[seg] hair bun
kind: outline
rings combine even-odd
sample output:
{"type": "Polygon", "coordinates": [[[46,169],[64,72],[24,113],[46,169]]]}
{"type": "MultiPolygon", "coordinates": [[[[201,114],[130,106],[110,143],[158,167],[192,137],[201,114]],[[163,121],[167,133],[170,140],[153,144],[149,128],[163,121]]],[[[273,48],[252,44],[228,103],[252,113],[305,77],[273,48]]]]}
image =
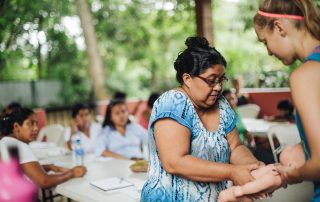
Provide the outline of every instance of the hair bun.
{"type": "Polygon", "coordinates": [[[203,37],[188,37],[185,42],[185,44],[189,49],[198,48],[209,48],[209,43],[207,39],[203,37]]]}
{"type": "Polygon", "coordinates": [[[10,122],[12,122],[12,120],[10,116],[10,114],[7,114],[5,113],[1,115],[0,118],[0,135],[6,135],[10,133],[9,128],[10,122]]]}

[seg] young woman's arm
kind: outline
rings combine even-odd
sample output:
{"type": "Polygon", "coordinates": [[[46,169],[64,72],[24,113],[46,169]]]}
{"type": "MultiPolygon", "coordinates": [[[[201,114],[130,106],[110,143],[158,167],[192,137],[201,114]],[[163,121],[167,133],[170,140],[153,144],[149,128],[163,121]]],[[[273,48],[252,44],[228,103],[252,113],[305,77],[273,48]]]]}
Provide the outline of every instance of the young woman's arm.
{"type": "Polygon", "coordinates": [[[78,166],[61,173],[54,174],[48,175],[45,170],[37,161],[33,161],[35,162],[32,162],[21,164],[22,169],[26,176],[28,176],[38,187],[43,188],[49,188],[55,186],[72,178],[78,177],[82,177],[86,172],[86,168],[82,166],[78,166]]]}
{"type": "Polygon", "coordinates": [[[69,139],[67,140],[66,144],[68,149],[72,151],[72,142],[71,144],[72,140],[71,142],[72,135],[73,134],[71,134],[69,139]]]}
{"type": "Polygon", "coordinates": [[[43,169],[47,172],[51,171],[52,169],[53,164],[45,164],[47,165],[42,165],[43,169]]]}
{"type": "Polygon", "coordinates": [[[217,182],[227,180],[231,180],[242,185],[254,179],[250,174],[250,170],[258,166],[254,165],[235,165],[224,163],[216,163],[194,157],[189,153],[190,149],[190,131],[186,127],[171,119],[167,118],[168,119],[161,119],[155,123],[154,128],[156,143],[160,158],[163,167],[168,173],[182,176],[193,181],[212,182],[217,182]]]}
{"type": "Polygon", "coordinates": [[[116,153],[110,151],[106,149],[105,149],[102,154],[102,156],[107,157],[111,157],[119,159],[129,159],[127,158],[126,157],[116,153]]]}
{"type": "Polygon", "coordinates": [[[292,95],[293,100],[298,113],[301,119],[303,127],[307,140],[310,150],[311,159],[306,162],[303,166],[295,169],[289,172],[283,176],[290,183],[295,183],[303,180],[320,181],[320,146],[319,148],[320,142],[320,81],[319,77],[320,73],[320,63],[318,62],[310,61],[300,66],[291,76],[290,79],[290,83],[292,95]]]}
{"type": "Polygon", "coordinates": [[[76,120],[77,119],[72,119],[70,126],[70,132],[69,137],[66,143],[68,148],[68,149],[72,151],[72,138],[79,129],[78,128],[78,124],[76,120]]]}
{"type": "Polygon", "coordinates": [[[42,165],[43,169],[47,172],[49,171],[60,172],[65,172],[69,170],[70,170],[70,169],[58,166],[56,166],[52,164],[48,164],[46,165],[42,165]]]}

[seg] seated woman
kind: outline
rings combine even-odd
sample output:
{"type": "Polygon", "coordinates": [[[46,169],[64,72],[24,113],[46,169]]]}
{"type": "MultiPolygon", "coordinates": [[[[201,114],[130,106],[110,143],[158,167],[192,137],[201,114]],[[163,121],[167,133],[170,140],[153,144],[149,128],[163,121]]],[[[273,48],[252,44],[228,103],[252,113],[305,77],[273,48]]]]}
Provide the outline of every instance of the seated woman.
{"type": "Polygon", "coordinates": [[[88,106],[82,103],[78,103],[73,106],[72,111],[72,117],[71,126],[65,129],[65,139],[67,143],[67,147],[71,150],[72,150],[72,142],[76,140],[76,139],[80,139],[81,145],[84,149],[86,153],[89,153],[94,151],[95,141],[102,128],[100,124],[91,121],[90,118],[90,114],[88,106]]]}
{"type": "Polygon", "coordinates": [[[6,154],[8,154],[6,149],[8,146],[13,144],[18,145],[19,150],[20,164],[24,174],[40,188],[47,188],[55,186],[72,178],[81,177],[86,173],[86,168],[82,166],[78,166],[71,169],[61,167],[52,165],[40,165],[38,161],[32,152],[28,144],[30,142],[35,140],[37,136],[38,132],[37,120],[35,113],[31,110],[27,108],[22,108],[14,111],[10,114],[3,115],[0,119],[0,130],[4,137],[0,140],[1,158],[6,158],[6,154]],[[52,171],[56,173],[53,174],[47,174],[48,171],[52,171]]]}
{"type": "MultiPolygon", "coordinates": [[[[244,195],[248,195],[261,192],[268,193],[272,192],[277,189],[281,187],[282,183],[281,176],[277,171],[276,164],[270,164],[260,168],[251,172],[252,175],[256,180],[249,182],[242,186],[233,186],[221,192],[220,193],[218,201],[221,202],[225,202],[242,201],[247,197],[244,195]]],[[[288,146],[281,152],[280,157],[281,166],[280,169],[285,170],[291,169],[295,167],[299,167],[303,165],[306,160],[302,145],[298,144],[293,147],[288,146]]]]}
{"type": "Polygon", "coordinates": [[[97,139],[95,149],[95,154],[98,156],[112,157],[116,158],[129,159],[142,159],[144,156],[142,150],[142,146],[147,144],[147,131],[140,125],[135,123],[131,123],[128,117],[129,113],[126,105],[123,100],[112,100],[108,106],[106,112],[105,119],[103,123],[103,128],[97,139]]]}

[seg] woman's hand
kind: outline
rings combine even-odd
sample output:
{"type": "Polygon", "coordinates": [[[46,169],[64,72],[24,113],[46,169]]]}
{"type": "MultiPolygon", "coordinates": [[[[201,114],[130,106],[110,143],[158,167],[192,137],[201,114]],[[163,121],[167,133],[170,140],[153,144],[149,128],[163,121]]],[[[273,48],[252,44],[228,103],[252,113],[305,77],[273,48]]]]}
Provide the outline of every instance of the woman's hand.
{"type": "Polygon", "coordinates": [[[260,165],[258,164],[249,164],[247,165],[236,165],[232,171],[231,176],[231,181],[232,181],[234,185],[240,185],[240,186],[245,184],[251,181],[255,180],[255,178],[251,175],[251,171],[252,171],[259,168],[260,165]]]}
{"type": "Polygon", "coordinates": [[[291,178],[290,177],[290,172],[291,172],[297,167],[291,166],[284,166],[280,164],[278,165],[276,165],[276,169],[279,173],[281,177],[282,182],[282,186],[285,187],[288,185],[286,184],[292,184],[301,183],[302,181],[295,180],[291,178]]]}
{"type": "Polygon", "coordinates": [[[86,167],[82,166],[77,166],[71,169],[72,175],[73,178],[80,177],[84,176],[87,171],[86,167]]]}
{"type": "Polygon", "coordinates": [[[77,131],[79,130],[79,124],[77,120],[76,119],[72,119],[71,124],[71,135],[72,135],[77,131]]]}

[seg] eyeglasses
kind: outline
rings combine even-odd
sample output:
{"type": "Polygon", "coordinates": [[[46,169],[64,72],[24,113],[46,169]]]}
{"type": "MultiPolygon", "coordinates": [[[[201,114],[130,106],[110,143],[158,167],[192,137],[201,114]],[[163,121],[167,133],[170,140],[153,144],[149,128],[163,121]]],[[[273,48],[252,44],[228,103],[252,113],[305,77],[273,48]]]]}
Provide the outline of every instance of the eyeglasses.
{"type": "Polygon", "coordinates": [[[221,85],[219,86],[223,86],[228,80],[228,78],[224,76],[214,79],[210,79],[199,76],[194,76],[198,78],[199,78],[208,84],[209,87],[214,87],[219,84],[221,85]]]}

